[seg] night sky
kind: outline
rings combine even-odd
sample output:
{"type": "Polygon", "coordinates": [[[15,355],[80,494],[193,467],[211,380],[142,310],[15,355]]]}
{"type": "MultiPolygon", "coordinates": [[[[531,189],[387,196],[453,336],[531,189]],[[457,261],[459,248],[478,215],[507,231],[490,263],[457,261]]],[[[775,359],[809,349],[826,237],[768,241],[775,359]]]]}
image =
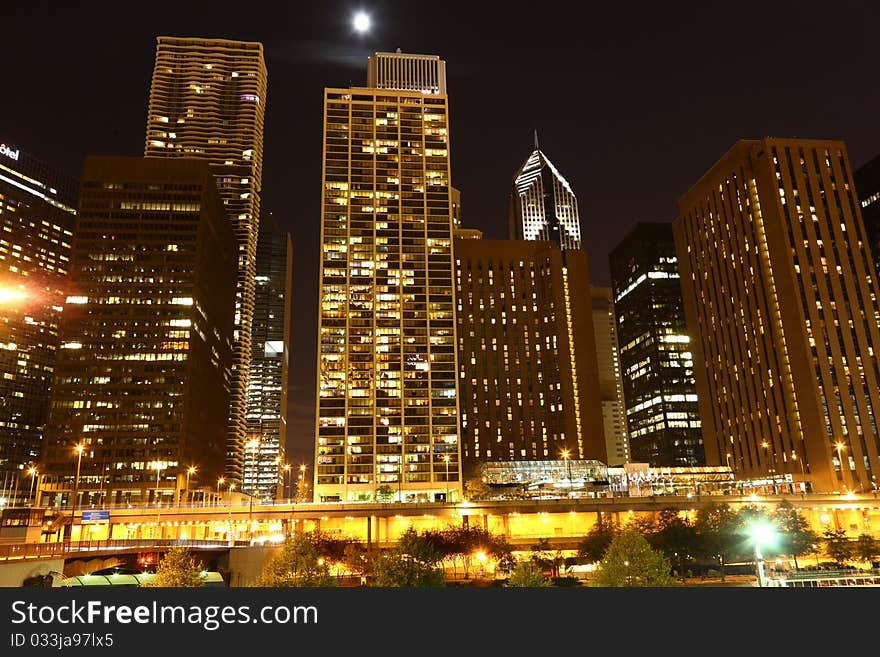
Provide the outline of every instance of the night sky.
{"type": "Polygon", "coordinates": [[[594,283],[609,284],[607,254],[637,221],[671,221],[679,198],[737,139],[767,136],[844,139],[854,169],[880,152],[880,82],[880,6],[865,1],[793,2],[783,1],[608,3],[406,1],[402,2],[149,2],[46,2],[3,0],[0,10],[0,138],[77,177],[85,154],[142,156],[149,87],[157,35],[216,37],[263,42],[269,74],[262,203],[293,234],[295,259],[288,446],[292,460],[310,462],[314,429],[315,359],[323,87],[365,84],[367,56],[376,50],[436,54],[446,60],[451,113],[452,184],[461,190],[464,225],[482,229],[489,238],[505,238],[511,176],[530,153],[536,129],[544,152],[569,181],[578,197],[583,237],[594,283]],[[366,37],[354,34],[350,19],[357,8],[370,13],[374,28],[366,37]]]}

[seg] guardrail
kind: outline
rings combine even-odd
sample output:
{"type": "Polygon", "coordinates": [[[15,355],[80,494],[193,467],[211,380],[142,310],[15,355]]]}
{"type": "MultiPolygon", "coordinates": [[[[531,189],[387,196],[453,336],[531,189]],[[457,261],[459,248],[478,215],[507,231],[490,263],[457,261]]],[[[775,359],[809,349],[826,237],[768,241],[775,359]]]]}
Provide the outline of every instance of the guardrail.
{"type": "Polygon", "coordinates": [[[84,553],[105,552],[116,552],[130,550],[142,550],[159,549],[175,546],[180,546],[199,549],[220,549],[248,543],[240,541],[233,542],[225,541],[196,540],[158,539],[114,539],[108,540],[65,542],[35,543],[23,543],[0,545],[0,561],[35,559],[72,556],[84,553]]]}

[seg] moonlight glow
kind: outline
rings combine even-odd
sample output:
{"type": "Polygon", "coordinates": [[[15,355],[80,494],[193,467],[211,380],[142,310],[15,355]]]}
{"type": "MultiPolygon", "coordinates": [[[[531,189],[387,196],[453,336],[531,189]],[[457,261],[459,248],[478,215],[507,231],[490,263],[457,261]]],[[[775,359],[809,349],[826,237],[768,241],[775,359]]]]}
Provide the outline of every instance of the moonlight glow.
{"type": "Polygon", "coordinates": [[[353,26],[356,32],[363,34],[369,30],[371,22],[369,16],[363,12],[359,12],[355,14],[353,21],[353,26]]]}

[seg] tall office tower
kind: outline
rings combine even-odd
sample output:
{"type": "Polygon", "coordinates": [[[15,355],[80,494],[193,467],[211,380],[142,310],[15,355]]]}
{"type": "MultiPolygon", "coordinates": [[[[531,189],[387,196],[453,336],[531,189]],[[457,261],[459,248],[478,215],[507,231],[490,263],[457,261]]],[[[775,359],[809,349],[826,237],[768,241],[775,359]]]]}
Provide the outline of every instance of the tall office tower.
{"type": "Polygon", "coordinates": [[[753,477],[786,474],[797,480],[809,475],[817,491],[871,490],[880,466],[880,444],[875,416],[880,405],[880,321],[876,272],[871,259],[844,143],[840,141],[766,138],[740,141],[679,200],[680,217],[673,223],[687,320],[692,343],[707,462],[722,465],[727,458],[740,473],[753,477]]]}
{"type": "Polygon", "coordinates": [[[625,408],[620,366],[617,334],[612,290],[608,287],[591,287],[592,305],[592,320],[595,337],[599,386],[608,465],[619,466],[629,461],[629,452],[625,408]]]}
{"type": "MultiPolygon", "coordinates": [[[[382,72],[375,88],[325,89],[323,151],[322,254],[319,290],[318,368],[315,486],[316,500],[364,500],[389,497],[406,500],[440,499],[460,492],[450,186],[448,100],[444,90],[411,91],[407,78],[396,77],[396,85],[382,72]]],[[[427,60],[431,69],[442,70],[439,58],[380,53],[375,56],[415,72],[427,60]]]]}
{"type": "Polygon", "coordinates": [[[687,330],[671,223],[639,222],[609,254],[631,460],[659,467],[701,466],[706,464],[696,386],[693,373],[692,344],[687,330]]]}
{"type": "Polygon", "coordinates": [[[511,460],[554,460],[562,458],[607,460],[589,287],[587,255],[582,250],[563,251],[552,241],[456,239],[454,245],[456,272],[457,326],[462,426],[462,456],[467,477],[475,476],[481,462],[511,460]]]}
{"type": "Polygon", "coordinates": [[[512,239],[555,241],[564,250],[581,249],[581,237],[577,201],[571,186],[539,148],[536,135],[534,150],[514,176],[514,187],[510,202],[510,233],[512,239]]]}
{"type": "Polygon", "coordinates": [[[880,270],[880,156],[877,156],[854,172],[853,177],[860,204],[868,244],[876,270],[880,270]]]}
{"type": "Polygon", "coordinates": [[[90,502],[137,503],[186,499],[186,484],[213,480],[223,471],[232,353],[236,250],[235,234],[227,219],[210,169],[206,161],[119,157],[88,157],[84,166],[80,198],[80,212],[73,242],[68,291],[60,328],[61,343],[46,434],[44,500],[65,506],[75,497],[77,509],[90,502]],[[187,474],[190,466],[197,468],[192,477],[187,474]]]}
{"type": "Polygon", "coordinates": [[[281,479],[286,437],[286,414],[290,344],[290,285],[292,277],[292,243],[290,234],[282,231],[270,212],[263,216],[260,226],[256,264],[256,285],[252,337],[252,352],[248,390],[247,435],[243,490],[263,498],[272,499],[276,497],[281,479]]]}
{"type": "Polygon", "coordinates": [[[210,162],[228,216],[234,226],[239,247],[235,318],[233,379],[226,456],[226,476],[240,482],[243,473],[246,432],[246,394],[251,351],[251,328],[254,306],[256,244],[258,237],[263,150],[263,134],[267,87],[267,72],[261,43],[217,39],[158,37],[151,88],[146,134],[145,155],[149,157],[175,157],[204,159],[210,162]]]}
{"type": "Polygon", "coordinates": [[[59,321],[65,297],[65,284],[76,212],[76,183],[55,171],[18,146],[5,142],[0,145],[0,485],[0,497],[17,501],[21,494],[28,495],[37,472],[43,473],[38,463],[48,411],[52,376],[55,365],[59,321]],[[36,471],[28,472],[35,465],[36,471]]]}

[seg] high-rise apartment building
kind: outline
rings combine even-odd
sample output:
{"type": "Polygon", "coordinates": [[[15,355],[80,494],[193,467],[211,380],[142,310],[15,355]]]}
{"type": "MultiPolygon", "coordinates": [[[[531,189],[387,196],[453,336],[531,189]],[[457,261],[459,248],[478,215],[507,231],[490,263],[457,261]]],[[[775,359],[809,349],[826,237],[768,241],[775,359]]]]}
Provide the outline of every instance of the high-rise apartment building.
{"type": "Polygon", "coordinates": [[[539,148],[536,135],[534,150],[516,173],[514,179],[514,188],[510,200],[510,235],[514,239],[554,241],[564,250],[581,249],[581,236],[577,200],[571,186],[539,148]]]}
{"type": "Polygon", "coordinates": [[[591,290],[592,302],[592,321],[596,352],[599,389],[607,455],[607,465],[618,466],[630,461],[625,410],[619,356],[619,352],[612,291],[610,287],[592,286],[591,290]]]}
{"type": "Polygon", "coordinates": [[[372,88],[325,88],[324,113],[321,237],[322,251],[319,290],[318,368],[315,486],[316,500],[363,500],[391,497],[404,500],[433,500],[460,493],[457,378],[454,316],[448,101],[444,84],[435,89],[422,84],[421,68],[427,60],[429,70],[441,70],[440,58],[378,52],[378,58],[393,62],[408,74],[386,75],[381,67],[372,88]]]}
{"type": "Polygon", "coordinates": [[[880,270],[880,156],[877,156],[855,171],[853,175],[856,190],[859,200],[862,217],[866,232],[866,237],[876,270],[880,270]]]}
{"type": "Polygon", "coordinates": [[[674,229],[687,321],[692,347],[707,461],[719,465],[727,461],[742,475],[757,478],[785,474],[797,481],[810,477],[815,491],[871,490],[880,469],[880,444],[875,417],[880,406],[880,310],[877,280],[843,141],[765,138],[737,142],[681,199],[674,229]]]}
{"type": "Polygon", "coordinates": [[[589,273],[586,252],[579,250],[562,251],[554,241],[455,239],[456,291],[463,465],[468,477],[474,476],[483,462],[494,461],[580,459],[607,459],[589,288],[589,273]]]}
{"type": "Polygon", "coordinates": [[[648,463],[655,467],[682,467],[706,465],[693,367],[692,344],[686,325],[672,224],[659,222],[639,222],[610,253],[610,265],[631,458],[634,462],[648,463]]]}
{"type": "Polygon", "coordinates": [[[256,264],[256,282],[252,337],[252,354],[248,390],[247,435],[243,488],[262,498],[274,499],[278,494],[286,443],[286,415],[290,342],[290,287],[292,276],[292,243],[290,234],[282,231],[270,212],[262,217],[260,225],[256,264]]]}
{"type": "Polygon", "coordinates": [[[39,459],[47,415],[58,340],[58,326],[66,294],[65,289],[76,210],[76,181],[55,171],[18,145],[4,141],[0,146],[0,484],[0,497],[20,502],[21,490],[27,496],[35,479],[42,471],[39,459]]]}
{"type": "Polygon", "coordinates": [[[136,503],[177,500],[186,496],[186,483],[213,482],[223,471],[232,356],[232,336],[237,254],[236,241],[207,162],[197,160],[115,157],[88,157],[83,168],[79,215],[73,242],[66,304],[60,327],[60,341],[43,462],[48,476],[43,485],[43,502],[67,506],[75,496],[77,509],[90,502],[136,503]]]}
{"type": "Polygon", "coordinates": [[[220,39],[159,37],[157,45],[150,95],[146,134],[145,156],[205,159],[211,164],[226,212],[235,230],[239,246],[234,339],[235,350],[226,462],[227,477],[238,482],[242,479],[246,438],[246,395],[251,352],[251,326],[254,309],[256,250],[260,209],[264,120],[267,90],[267,72],[261,43],[220,39]]]}

